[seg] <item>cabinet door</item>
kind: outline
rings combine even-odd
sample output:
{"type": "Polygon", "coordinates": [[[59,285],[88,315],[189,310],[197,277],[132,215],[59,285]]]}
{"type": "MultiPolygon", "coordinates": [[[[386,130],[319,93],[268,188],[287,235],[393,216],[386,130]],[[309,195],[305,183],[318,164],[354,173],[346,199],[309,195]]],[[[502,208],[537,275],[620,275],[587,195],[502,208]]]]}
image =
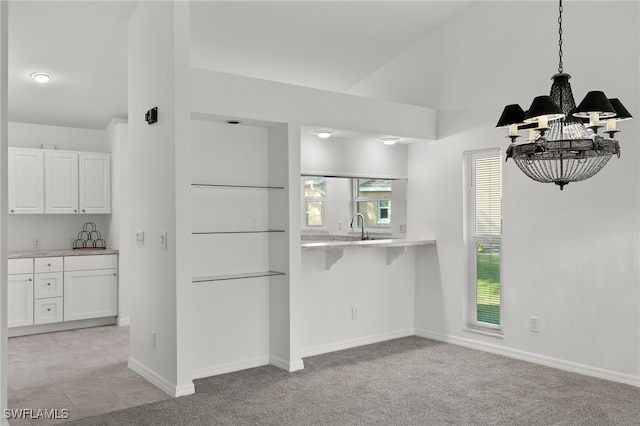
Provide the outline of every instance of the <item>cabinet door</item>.
{"type": "Polygon", "coordinates": [[[7,294],[8,301],[7,305],[8,309],[8,327],[12,327],[33,325],[34,321],[33,312],[33,274],[8,275],[8,285],[7,294]]]}
{"type": "Polygon", "coordinates": [[[9,148],[8,167],[8,194],[9,214],[32,213],[44,213],[44,190],[43,151],[35,149],[9,148]]]}
{"type": "Polygon", "coordinates": [[[110,155],[106,154],[92,153],[79,153],[79,201],[80,213],[93,214],[103,214],[110,213],[110,155]]]}
{"type": "Polygon", "coordinates": [[[44,156],[45,184],[45,213],[78,213],[78,154],[74,152],[56,151],[45,151],[44,156]]]}
{"type": "Polygon", "coordinates": [[[102,270],[73,271],[64,273],[64,321],[115,316],[117,315],[117,276],[116,269],[106,269],[102,270]]]}

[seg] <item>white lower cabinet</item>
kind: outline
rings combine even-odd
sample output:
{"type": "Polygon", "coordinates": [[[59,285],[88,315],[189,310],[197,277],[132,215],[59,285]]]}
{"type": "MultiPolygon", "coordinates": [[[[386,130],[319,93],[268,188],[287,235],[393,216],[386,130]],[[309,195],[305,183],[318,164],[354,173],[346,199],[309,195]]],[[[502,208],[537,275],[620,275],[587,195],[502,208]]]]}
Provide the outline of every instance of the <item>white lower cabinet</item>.
{"type": "Polygon", "coordinates": [[[118,289],[117,270],[117,254],[98,255],[8,259],[8,327],[19,327],[55,323],[66,321],[81,320],[117,316],[117,293],[118,289]]]}
{"type": "Polygon", "coordinates": [[[7,323],[8,327],[13,327],[33,325],[34,321],[33,312],[33,273],[25,274],[13,274],[8,276],[8,286],[7,290],[8,296],[8,301],[7,305],[8,309],[8,319],[7,323]]]}
{"type": "Polygon", "coordinates": [[[113,255],[83,256],[65,258],[64,289],[64,321],[105,317],[117,315],[117,257],[113,255]]]}

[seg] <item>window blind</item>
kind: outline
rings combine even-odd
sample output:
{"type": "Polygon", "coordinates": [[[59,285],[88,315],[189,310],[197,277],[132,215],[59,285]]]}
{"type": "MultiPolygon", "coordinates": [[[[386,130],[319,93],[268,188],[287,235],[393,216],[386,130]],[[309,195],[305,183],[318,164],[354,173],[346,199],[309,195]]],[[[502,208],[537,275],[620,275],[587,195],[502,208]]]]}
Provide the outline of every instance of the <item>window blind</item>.
{"type": "Polygon", "coordinates": [[[501,327],[501,291],[500,268],[502,221],[502,160],[499,151],[492,150],[469,153],[469,168],[472,185],[468,192],[468,209],[467,216],[473,225],[468,228],[469,256],[469,278],[467,300],[467,323],[469,327],[483,329],[490,331],[499,331],[501,327]]]}

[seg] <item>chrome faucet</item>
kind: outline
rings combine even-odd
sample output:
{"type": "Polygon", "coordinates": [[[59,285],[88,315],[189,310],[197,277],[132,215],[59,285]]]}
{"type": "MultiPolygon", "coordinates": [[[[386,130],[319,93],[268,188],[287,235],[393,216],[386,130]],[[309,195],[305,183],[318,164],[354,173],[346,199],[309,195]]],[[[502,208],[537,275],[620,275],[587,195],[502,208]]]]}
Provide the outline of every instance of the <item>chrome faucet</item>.
{"type": "MultiPolygon", "coordinates": [[[[359,213],[356,213],[352,218],[350,225],[350,228],[353,229],[354,227],[354,220],[356,220],[356,228],[357,226],[357,220],[358,216],[361,220],[361,240],[363,240],[368,239],[366,238],[365,237],[365,222],[363,214],[359,213]]],[[[368,233],[367,232],[367,237],[368,237],[368,233]]]]}

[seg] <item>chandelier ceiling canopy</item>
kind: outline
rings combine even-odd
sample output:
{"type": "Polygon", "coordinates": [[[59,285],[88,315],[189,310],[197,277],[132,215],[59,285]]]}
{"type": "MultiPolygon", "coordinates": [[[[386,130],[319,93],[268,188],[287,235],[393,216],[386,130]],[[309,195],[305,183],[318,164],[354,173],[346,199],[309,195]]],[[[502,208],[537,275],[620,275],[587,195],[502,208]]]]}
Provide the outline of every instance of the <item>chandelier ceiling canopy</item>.
{"type": "Polygon", "coordinates": [[[552,76],[550,95],[536,96],[526,112],[517,104],[506,105],[496,127],[506,127],[511,143],[507,150],[506,159],[512,158],[524,174],[534,180],[545,183],[555,183],[562,190],[565,185],[590,178],[602,169],[613,155],[620,156],[620,146],[614,136],[618,131],[616,122],[631,119],[631,115],[617,98],[608,99],[602,91],[590,91],[576,107],[569,80],[571,76],[563,71],[562,28],[563,1],[559,0],[559,60],[558,73],[552,76]],[[517,144],[518,132],[528,128],[529,134],[524,143],[517,144]],[[597,133],[602,129],[608,138],[604,137],[597,133]]]}

